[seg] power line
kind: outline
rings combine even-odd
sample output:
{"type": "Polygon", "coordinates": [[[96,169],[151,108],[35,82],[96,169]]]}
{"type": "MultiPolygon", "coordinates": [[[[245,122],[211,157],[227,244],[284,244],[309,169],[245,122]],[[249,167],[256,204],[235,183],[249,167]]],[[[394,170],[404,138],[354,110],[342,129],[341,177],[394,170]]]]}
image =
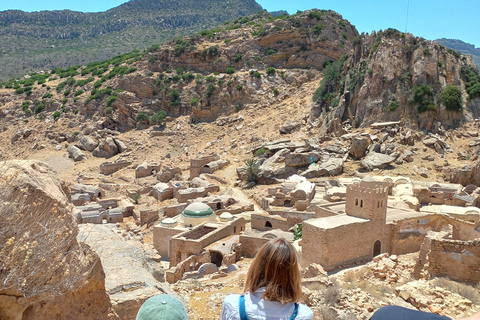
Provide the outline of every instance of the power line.
{"type": "Polygon", "coordinates": [[[407,0],[407,10],[406,19],[405,34],[407,33],[408,20],[409,10],[409,0],[407,0]]]}

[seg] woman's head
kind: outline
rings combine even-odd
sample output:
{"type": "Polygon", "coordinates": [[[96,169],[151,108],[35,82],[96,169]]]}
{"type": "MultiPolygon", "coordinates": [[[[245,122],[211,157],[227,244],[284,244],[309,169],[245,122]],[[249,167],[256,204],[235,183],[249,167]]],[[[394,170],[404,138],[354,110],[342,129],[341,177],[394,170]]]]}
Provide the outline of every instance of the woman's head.
{"type": "Polygon", "coordinates": [[[282,238],[277,238],[270,241],[260,248],[248,271],[245,287],[245,292],[254,292],[261,287],[266,287],[264,298],[273,301],[278,301],[282,303],[297,302],[302,299],[301,286],[301,276],[298,264],[296,251],[290,243],[282,238]]]}

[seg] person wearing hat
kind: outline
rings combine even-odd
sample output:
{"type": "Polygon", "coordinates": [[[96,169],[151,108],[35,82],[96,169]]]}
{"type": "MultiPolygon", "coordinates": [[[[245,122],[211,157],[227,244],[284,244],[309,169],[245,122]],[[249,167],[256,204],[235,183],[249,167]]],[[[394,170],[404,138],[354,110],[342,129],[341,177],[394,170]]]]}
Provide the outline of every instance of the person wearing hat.
{"type": "Polygon", "coordinates": [[[146,300],[137,313],[136,320],[188,320],[188,317],[186,309],[183,303],[179,300],[169,295],[165,294],[161,294],[152,297],[146,300]]]}

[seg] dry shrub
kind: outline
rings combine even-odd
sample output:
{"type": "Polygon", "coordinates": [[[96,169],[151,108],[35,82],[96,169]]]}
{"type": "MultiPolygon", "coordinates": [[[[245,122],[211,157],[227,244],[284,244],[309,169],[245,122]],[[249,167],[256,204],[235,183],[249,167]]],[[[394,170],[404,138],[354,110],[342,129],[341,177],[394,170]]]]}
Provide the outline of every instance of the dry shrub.
{"type": "Polygon", "coordinates": [[[336,304],[340,299],[340,288],[338,284],[334,281],[332,286],[328,286],[323,292],[323,297],[326,304],[332,306],[336,304]]]}
{"type": "Polygon", "coordinates": [[[479,284],[475,285],[454,281],[447,278],[436,278],[434,282],[435,286],[441,287],[450,291],[456,293],[465,298],[470,300],[473,304],[480,305],[480,291],[479,284]]]}
{"type": "Polygon", "coordinates": [[[319,309],[315,315],[315,319],[326,320],[337,320],[338,318],[337,313],[332,309],[328,307],[323,307],[319,309]]]}
{"type": "MultiPolygon", "coordinates": [[[[27,178],[34,182],[37,177],[31,176],[31,172],[23,172],[17,167],[13,169],[7,162],[0,162],[0,291],[31,298],[35,297],[44,298],[65,294],[81,286],[98,260],[97,256],[86,246],[80,246],[76,239],[78,228],[74,219],[65,207],[41,191],[24,182],[27,178]]],[[[36,181],[40,187],[45,181],[41,179],[36,181]]]]}

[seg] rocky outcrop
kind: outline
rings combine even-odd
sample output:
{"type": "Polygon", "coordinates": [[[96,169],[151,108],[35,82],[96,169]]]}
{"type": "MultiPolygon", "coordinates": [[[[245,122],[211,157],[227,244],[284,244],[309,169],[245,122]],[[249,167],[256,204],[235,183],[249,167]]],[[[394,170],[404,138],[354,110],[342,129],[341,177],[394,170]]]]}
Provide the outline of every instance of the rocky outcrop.
{"type": "Polygon", "coordinates": [[[97,255],[87,246],[79,243],[76,238],[78,231],[78,227],[72,215],[68,188],[56,178],[55,172],[44,163],[37,161],[27,161],[14,160],[0,163],[1,178],[0,183],[0,227],[2,231],[0,235],[0,242],[5,244],[0,251],[1,256],[0,267],[4,272],[0,273],[0,316],[5,320],[28,319],[52,319],[52,314],[58,319],[117,319],[105,289],[105,277],[101,263],[97,255]]]}
{"type": "Polygon", "coordinates": [[[79,138],[79,142],[82,147],[87,150],[91,152],[98,146],[98,142],[97,142],[90,137],[86,135],[84,135],[79,138]]]}
{"type": "Polygon", "coordinates": [[[363,157],[370,144],[370,143],[369,139],[365,137],[360,136],[358,137],[353,137],[352,142],[349,153],[354,157],[354,158],[359,159],[363,157]]]}
{"type": "Polygon", "coordinates": [[[320,163],[311,164],[305,172],[301,173],[301,175],[309,179],[311,178],[327,176],[333,176],[341,174],[343,171],[343,159],[339,158],[330,158],[328,161],[320,163]]]}
{"type": "Polygon", "coordinates": [[[384,154],[374,152],[370,152],[360,163],[360,165],[368,171],[372,171],[374,169],[381,169],[386,167],[394,161],[395,159],[394,157],[384,154]]]}
{"type": "Polygon", "coordinates": [[[475,163],[477,164],[468,165],[458,168],[452,167],[448,167],[443,169],[443,174],[444,180],[453,183],[457,183],[466,186],[470,184],[477,185],[477,187],[480,183],[480,162],[475,163]]]}
{"type": "Polygon", "coordinates": [[[404,35],[397,30],[389,29],[384,31],[363,34],[358,38],[349,57],[343,64],[343,74],[333,83],[329,83],[328,95],[321,95],[312,110],[313,119],[327,126],[330,131],[340,132],[347,127],[369,126],[375,122],[398,121],[402,120],[408,128],[432,130],[438,121],[446,127],[458,126],[462,121],[471,121],[479,115],[478,99],[468,99],[468,95],[465,91],[466,78],[462,74],[462,68],[476,68],[470,56],[464,56],[434,42],[408,34],[404,35]],[[447,85],[456,86],[462,93],[463,104],[459,110],[448,109],[441,97],[447,85]],[[336,91],[332,93],[332,86],[336,91]],[[335,103],[335,108],[331,108],[335,103]]]}
{"type": "Polygon", "coordinates": [[[80,161],[86,160],[87,158],[87,156],[77,147],[73,145],[69,145],[67,148],[68,153],[70,158],[72,158],[75,162],[80,161]]]}

